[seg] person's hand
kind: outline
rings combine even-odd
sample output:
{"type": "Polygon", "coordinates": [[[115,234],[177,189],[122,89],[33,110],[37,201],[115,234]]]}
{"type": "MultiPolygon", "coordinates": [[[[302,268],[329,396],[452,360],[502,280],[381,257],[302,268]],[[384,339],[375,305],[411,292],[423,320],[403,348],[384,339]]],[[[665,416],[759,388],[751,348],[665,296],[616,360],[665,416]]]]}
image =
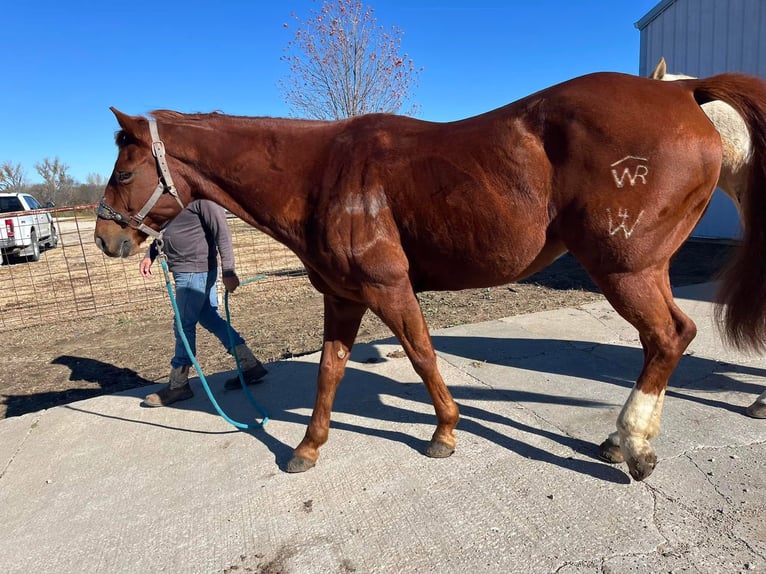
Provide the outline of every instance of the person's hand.
{"type": "Polygon", "coordinates": [[[152,260],[150,257],[146,257],[140,262],[139,267],[140,273],[144,278],[148,278],[152,276],[151,268],[152,264],[152,260]]]}
{"type": "Polygon", "coordinates": [[[235,272],[227,276],[222,277],[222,281],[227,291],[231,292],[233,293],[240,284],[240,281],[235,272]]]}

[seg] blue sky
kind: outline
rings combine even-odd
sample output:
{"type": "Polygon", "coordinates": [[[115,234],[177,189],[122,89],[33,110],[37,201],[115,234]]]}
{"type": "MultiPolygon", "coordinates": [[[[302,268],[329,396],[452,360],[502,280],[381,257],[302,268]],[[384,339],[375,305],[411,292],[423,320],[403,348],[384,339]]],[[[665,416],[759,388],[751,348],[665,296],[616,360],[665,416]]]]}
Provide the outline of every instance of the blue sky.
{"type": "MultiPolygon", "coordinates": [[[[165,0],[120,2],[26,0],[6,3],[1,13],[0,36],[4,83],[0,91],[0,162],[21,163],[28,183],[41,182],[34,166],[45,158],[57,157],[69,167],[69,174],[81,183],[92,173],[109,177],[116,155],[113,136],[118,126],[109,106],[136,116],[161,107],[189,113],[215,111],[240,115],[286,116],[290,113],[277,84],[289,71],[280,56],[295,31],[290,12],[307,17],[313,1],[220,0],[215,2],[165,0]]],[[[639,63],[639,33],[634,24],[657,4],[658,0],[368,0],[381,26],[395,25],[404,31],[402,48],[422,70],[413,99],[419,106],[418,118],[447,122],[487,111],[564,80],[590,72],[606,70],[637,74],[639,63]]]]}

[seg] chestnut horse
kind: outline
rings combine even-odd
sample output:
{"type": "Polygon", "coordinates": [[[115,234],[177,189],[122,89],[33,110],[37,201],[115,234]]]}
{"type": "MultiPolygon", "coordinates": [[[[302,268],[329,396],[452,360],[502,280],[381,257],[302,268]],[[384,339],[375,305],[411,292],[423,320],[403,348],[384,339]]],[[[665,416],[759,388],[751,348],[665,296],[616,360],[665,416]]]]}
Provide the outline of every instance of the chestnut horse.
{"type": "MultiPolygon", "coordinates": [[[[705,103],[701,107],[721,135],[723,153],[721,171],[717,186],[730,197],[741,214],[741,198],[747,189],[749,175],[753,168],[754,157],[748,127],[742,117],[727,103],[718,100],[705,103]]],[[[662,57],[650,76],[650,78],[665,81],[676,81],[682,79],[693,79],[692,76],[680,74],[668,74],[666,61],[662,57]]],[[[766,419],[766,389],[745,410],[746,414],[754,418],[766,419]]],[[[752,263],[746,260],[741,262],[748,267],[752,263]]],[[[723,307],[719,310],[725,312],[727,308],[723,307]]]]}
{"type": "MultiPolygon", "coordinates": [[[[149,119],[113,111],[121,128],[116,137],[118,157],[98,212],[94,241],[107,255],[127,257],[193,198],[209,198],[287,246],[299,256],[314,287],[324,295],[324,332],[315,405],[304,437],[286,468],[293,473],[313,467],[328,436],[333,402],[364,312],[370,309],[394,332],[427,389],[436,412],[436,427],[425,454],[445,458],[455,450],[458,408],[438,369],[435,352],[416,295],[418,291],[475,288],[506,284],[538,271],[568,250],[578,259],[619,314],[637,328],[644,353],[644,366],[617,420],[617,429],[601,444],[601,455],[613,462],[625,461],[634,480],[647,478],[657,463],[650,441],[659,434],[662,405],[668,379],[697,330],[693,322],[674,304],[668,274],[670,259],[690,233],[710,201],[722,160],[721,138],[699,106],[708,100],[724,100],[736,108],[751,130],[755,159],[741,207],[749,229],[766,230],[766,82],[750,76],[727,74],[705,79],[663,82],[616,73],[597,73],[573,79],[474,118],[438,124],[395,115],[373,114],[329,122],[154,111],[149,119]]],[[[765,234],[747,234],[741,248],[752,264],[723,280],[731,339],[742,347],[762,348],[766,329],[765,234]]]]}

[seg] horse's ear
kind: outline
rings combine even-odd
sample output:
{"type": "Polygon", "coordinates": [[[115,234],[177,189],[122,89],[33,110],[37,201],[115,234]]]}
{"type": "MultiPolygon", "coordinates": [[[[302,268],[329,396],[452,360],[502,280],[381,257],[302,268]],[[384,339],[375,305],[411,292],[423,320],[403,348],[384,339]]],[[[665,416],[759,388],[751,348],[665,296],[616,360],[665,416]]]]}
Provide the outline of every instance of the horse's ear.
{"type": "Polygon", "coordinates": [[[653,71],[650,76],[651,79],[660,80],[664,77],[667,72],[666,62],[663,56],[653,71]]]}
{"type": "Polygon", "coordinates": [[[110,109],[115,116],[122,130],[128,133],[133,134],[138,133],[138,117],[130,116],[121,112],[114,107],[110,107],[110,109]]]}

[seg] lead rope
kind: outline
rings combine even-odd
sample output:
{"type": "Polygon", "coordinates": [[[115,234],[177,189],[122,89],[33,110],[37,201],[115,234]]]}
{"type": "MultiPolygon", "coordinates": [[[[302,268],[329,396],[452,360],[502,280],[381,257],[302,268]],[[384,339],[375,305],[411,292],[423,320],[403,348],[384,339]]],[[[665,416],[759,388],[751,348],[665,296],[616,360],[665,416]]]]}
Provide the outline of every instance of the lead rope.
{"type": "MultiPolygon", "coordinates": [[[[171,283],[166,257],[162,249],[162,238],[156,240],[158,252],[158,258],[162,267],[168,292],[174,312],[176,325],[187,353],[191,359],[210,401],[220,416],[229,423],[239,429],[245,429],[262,428],[269,420],[267,411],[254,399],[245,382],[238,355],[234,346],[233,331],[231,325],[227,291],[225,295],[225,304],[226,318],[230,343],[235,359],[239,379],[249,401],[262,416],[262,420],[253,424],[242,423],[234,420],[227,415],[219,405],[214,396],[195,356],[191,351],[187,338],[183,330],[178,307],[171,283]]],[[[242,283],[244,284],[264,278],[266,275],[259,275],[242,283]]]]}

